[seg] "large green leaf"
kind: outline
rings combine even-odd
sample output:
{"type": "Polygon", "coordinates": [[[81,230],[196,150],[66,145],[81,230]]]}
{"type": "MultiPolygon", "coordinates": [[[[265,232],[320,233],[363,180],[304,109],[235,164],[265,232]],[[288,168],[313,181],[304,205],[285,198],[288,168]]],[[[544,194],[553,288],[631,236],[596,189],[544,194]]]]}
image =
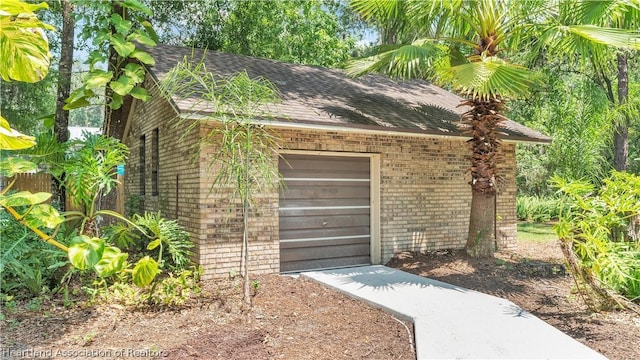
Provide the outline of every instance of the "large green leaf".
{"type": "Polygon", "coordinates": [[[590,41],[608,46],[619,48],[627,48],[640,49],[640,31],[636,30],[631,30],[611,28],[602,27],[591,25],[569,25],[571,26],[561,27],[570,33],[581,37],[590,41]]]}
{"type": "Polygon", "coordinates": [[[68,257],[72,265],[77,268],[83,270],[94,267],[100,260],[102,258],[105,247],[104,240],[99,238],[90,238],[84,234],[73,238],[68,251],[68,257]]]}
{"type": "Polygon", "coordinates": [[[112,23],[116,31],[117,32],[123,34],[128,33],[130,30],[132,26],[132,22],[129,20],[124,19],[118,14],[112,14],[111,17],[111,25],[112,23]]]}
{"type": "Polygon", "coordinates": [[[11,177],[18,173],[24,173],[37,170],[37,165],[32,162],[19,157],[14,157],[4,157],[0,159],[0,176],[11,177]]]}
{"type": "Polygon", "coordinates": [[[26,82],[36,82],[43,79],[47,75],[50,62],[50,56],[48,42],[43,29],[54,29],[38,20],[33,14],[24,13],[19,16],[0,16],[0,60],[0,74],[3,80],[8,81],[14,80],[26,82]]]}
{"type": "Polygon", "coordinates": [[[48,204],[39,204],[32,208],[29,212],[25,217],[25,221],[32,226],[38,228],[45,227],[50,229],[54,229],[60,224],[65,221],[65,218],[59,214],[57,210],[52,206],[48,204]]]}
{"type": "Polygon", "coordinates": [[[451,73],[454,87],[460,90],[467,95],[480,98],[497,97],[519,97],[525,95],[535,83],[533,75],[527,68],[509,63],[504,60],[497,57],[478,57],[473,59],[468,63],[455,66],[446,69],[443,71],[451,73]]]}
{"type": "Polygon", "coordinates": [[[16,16],[20,14],[31,13],[39,10],[48,9],[48,4],[44,2],[37,4],[36,3],[32,4],[17,0],[4,0],[0,2],[0,16],[16,16]]]}
{"type": "Polygon", "coordinates": [[[156,46],[156,41],[151,38],[145,34],[139,31],[131,34],[127,36],[127,40],[130,41],[134,41],[144,45],[151,46],[156,46]]]}
{"type": "Polygon", "coordinates": [[[440,48],[428,39],[421,39],[413,42],[412,44],[399,46],[390,46],[382,47],[379,54],[362,59],[350,62],[347,67],[347,74],[351,76],[360,76],[370,72],[379,73],[383,73],[393,77],[404,78],[409,78],[420,77],[421,74],[429,71],[435,57],[440,52],[440,48]]]}
{"type": "Polygon", "coordinates": [[[144,79],[145,71],[142,65],[141,65],[137,63],[128,63],[124,68],[124,74],[129,78],[135,83],[141,83],[144,79]]]}
{"type": "Polygon", "coordinates": [[[143,287],[148,285],[152,282],[159,272],[158,263],[152,258],[148,256],[145,256],[137,262],[133,270],[133,283],[139,287],[143,287]]]}
{"type": "Polygon", "coordinates": [[[108,105],[111,109],[115,110],[120,108],[123,104],[123,96],[113,92],[111,100],[108,105]]]}
{"type": "Polygon", "coordinates": [[[17,150],[24,149],[32,147],[36,145],[35,138],[31,136],[25,135],[11,128],[10,127],[8,122],[5,118],[0,115],[0,150],[17,150]]]}
{"type": "Polygon", "coordinates": [[[119,95],[124,96],[128,95],[131,90],[133,89],[134,85],[130,78],[125,75],[121,75],[116,81],[112,81],[109,86],[115,93],[119,95]]]}
{"type": "Polygon", "coordinates": [[[134,50],[130,55],[130,57],[135,58],[139,60],[143,63],[147,65],[151,65],[151,66],[155,65],[155,61],[152,56],[148,53],[144,51],[140,50],[134,50]]]}
{"type": "Polygon", "coordinates": [[[122,253],[120,249],[116,247],[111,246],[107,246],[104,250],[102,257],[99,262],[95,266],[95,271],[99,277],[108,277],[123,269],[126,261],[128,257],[128,253],[122,253]]]}
{"type": "Polygon", "coordinates": [[[159,38],[155,30],[150,22],[145,20],[146,21],[141,22],[142,27],[143,26],[146,31],[148,35],[154,42],[158,42],[159,40],[159,38]]]}
{"type": "Polygon", "coordinates": [[[131,42],[125,40],[121,34],[115,34],[110,37],[111,44],[115,51],[121,56],[125,58],[130,56],[135,50],[135,45],[131,42]]]}
{"type": "Polygon", "coordinates": [[[36,193],[32,193],[28,191],[23,191],[14,193],[0,197],[0,205],[7,207],[28,206],[40,204],[44,202],[50,198],[52,194],[43,192],[36,193]]]}
{"type": "Polygon", "coordinates": [[[65,110],[71,110],[89,106],[91,104],[87,98],[81,98],[73,102],[65,104],[63,108],[65,110]]]}
{"type": "Polygon", "coordinates": [[[106,85],[113,77],[113,72],[109,71],[106,71],[98,69],[93,69],[95,70],[90,71],[85,78],[84,82],[87,87],[93,89],[102,87],[106,85]]]}
{"type": "Polygon", "coordinates": [[[152,16],[153,14],[152,10],[146,6],[146,5],[141,2],[137,0],[123,0],[123,5],[128,8],[141,12],[146,15],[148,16],[152,16]]]}
{"type": "Polygon", "coordinates": [[[143,87],[136,86],[130,91],[130,95],[135,98],[143,101],[147,101],[152,98],[151,97],[151,96],[146,89],[142,88],[143,87]]]}

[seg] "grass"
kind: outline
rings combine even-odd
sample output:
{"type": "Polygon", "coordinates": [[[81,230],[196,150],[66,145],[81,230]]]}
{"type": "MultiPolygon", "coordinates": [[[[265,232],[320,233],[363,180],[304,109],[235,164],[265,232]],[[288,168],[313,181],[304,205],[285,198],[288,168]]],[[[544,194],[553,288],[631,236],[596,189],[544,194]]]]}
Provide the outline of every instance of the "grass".
{"type": "Polygon", "coordinates": [[[517,224],[517,237],[519,241],[538,241],[543,242],[548,241],[557,240],[557,236],[553,229],[551,224],[543,223],[521,222],[517,224]]]}

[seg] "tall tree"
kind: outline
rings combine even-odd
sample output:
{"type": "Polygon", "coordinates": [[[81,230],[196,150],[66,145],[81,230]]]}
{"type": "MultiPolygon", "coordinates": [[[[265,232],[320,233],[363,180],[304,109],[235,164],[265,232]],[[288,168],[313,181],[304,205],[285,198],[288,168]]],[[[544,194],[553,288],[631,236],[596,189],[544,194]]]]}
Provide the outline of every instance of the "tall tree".
{"type": "MultiPolygon", "coordinates": [[[[75,24],[73,10],[73,6],[69,0],[62,0],[62,20],[61,43],[57,93],[56,109],[54,125],[54,133],[58,142],[63,143],[69,141],[69,110],[64,108],[65,103],[70,94],[73,60],[74,42],[74,32],[75,24]]],[[[64,188],[60,182],[56,177],[52,177],[52,185],[51,189],[52,195],[52,200],[58,204],[60,210],[66,211],[66,193],[64,188]]],[[[62,178],[65,178],[63,173],[62,178]]]]}
{"type": "MultiPolygon", "coordinates": [[[[615,125],[614,136],[614,166],[617,171],[627,171],[629,150],[628,148],[630,119],[629,114],[624,113],[615,125]]],[[[616,56],[617,60],[618,98],[618,103],[621,107],[628,103],[629,98],[628,69],[628,63],[627,54],[621,51],[616,56]]]]}
{"type": "Polygon", "coordinates": [[[154,10],[154,18],[160,31],[160,42],[178,44],[257,57],[314,65],[334,67],[343,65],[348,59],[364,29],[363,22],[347,8],[342,0],[201,0],[185,2],[179,1],[161,1],[147,0],[148,5],[154,10]]]}
{"type": "MultiPolygon", "coordinates": [[[[507,59],[509,47],[525,44],[530,45],[537,40],[530,37],[532,23],[528,23],[525,18],[548,21],[550,16],[557,20],[557,11],[564,10],[555,3],[550,5],[531,2],[485,0],[471,1],[454,0],[448,1],[353,0],[352,5],[363,17],[382,24],[393,22],[401,24],[399,40],[412,39],[407,43],[397,43],[381,48],[380,53],[352,64],[349,71],[355,76],[370,72],[384,72],[392,76],[407,77],[433,78],[437,75],[439,81],[451,84],[466,99],[461,103],[470,109],[462,116],[462,124],[468,127],[472,151],[470,171],[472,195],[468,236],[466,250],[472,256],[491,256],[495,250],[494,228],[496,188],[497,184],[500,141],[496,130],[504,119],[505,100],[526,94],[533,84],[533,76],[527,68],[510,63],[507,59]]],[[[618,47],[631,47],[638,34],[616,29],[606,29],[584,24],[563,24],[554,26],[544,23],[544,31],[557,37],[575,37],[588,41],[618,47]]]]}
{"type": "MultiPolygon", "coordinates": [[[[259,194],[264,194],[264,189],[276,189],[280,181],[277,165],[273,160],[278,156],[279,145],[276,138],[263,126],[254,123],[254,119],[270,115],[260,105],[279,101],[276,86],[264,79],[250,79],[246,72],[241,72],[227,78],[221,79],[214,74],[207,71],[203,60],[196,64],[197,59],[191,58],[185,60],[174,67],[162,80],[160,84],[163,93],[173,96],[195,99],[192,108],[197,109],[204,105],[213,110],[206,117],[213,126],[201,141],[200,148],[211,147],[214,152],[209,164],[216,174],[211,185],[211,191],[218,191],[239,201],[240,205],[232,201],[229,205],[230,210],[240,210],[242,217],[242,237],[240,270],[244,280],[243,289],[245,303],[251,305],[250,286],[250,254],[249,250],[250,218],[252,211],[260,207],[259,194]]],[[[200,121],[187,122],[179,116],[175,121],[185,124],[188,132],[199,127],[200,121]]]]}
{"type": "MultiPolygon", "coordinates": [[[[640,100],[629,98],[629,77],[628,58],[635,52],[628,47],[610,46],[583,39],[563,39],[549,36],[541,32],[541,43],[546,45],[549,50],[549,56],[554,62],[561,61],[571,64],[570,68],[574,71],[590,74],[591,78],[600,86],[610,102],[609,107],[610,117],[614,124],[613,131],[613,149],[612,164],[616,170],[626,170],[628,166],[629,127],[631,123],[631,118],[640,116],[635,108],[640,105],[640,100]],[[573,54],[580,53],[580,61],[576,62],[573,54]]],[[[562,10],[558,19],[563,24],[579,24],[625,30],[630,30],[638,36],[640,25],[640,0],[607,0],[605,1],[560,1],[559,6],[562,10]]],[[[638,50],[639,45],[636,40],[635,46],[629,46],[638,50]]]]}

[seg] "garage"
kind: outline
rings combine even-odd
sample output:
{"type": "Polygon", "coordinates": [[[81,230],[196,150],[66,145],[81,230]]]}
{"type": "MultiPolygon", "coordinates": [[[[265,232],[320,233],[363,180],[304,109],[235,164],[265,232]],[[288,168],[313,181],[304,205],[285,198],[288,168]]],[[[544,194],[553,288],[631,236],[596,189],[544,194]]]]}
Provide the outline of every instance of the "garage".
{"type": "Polygon", "coordinates": [[[279,162],[279,170],[284,179],[284,184],[280,191],[279,206],[280,272],[288,272],[371,264],[371,158],[364,156],[330,156],[311,154],[284,154],[279,162]]]}

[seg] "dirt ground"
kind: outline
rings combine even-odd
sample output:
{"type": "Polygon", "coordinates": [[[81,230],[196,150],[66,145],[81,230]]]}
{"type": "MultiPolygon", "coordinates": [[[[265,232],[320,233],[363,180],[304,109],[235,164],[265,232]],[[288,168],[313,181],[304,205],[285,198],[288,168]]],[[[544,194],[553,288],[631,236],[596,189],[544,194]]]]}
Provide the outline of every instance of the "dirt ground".
{"type": "MultiPolygon", "coordinates": [[[[11,311],[5,311],[0,331],[2,359],[38,358],[81,359],[129,358],[210,359],[414,359],[412,325],[401,322],[390,315],[309,281],[283,276],[272,275],[258,278],[259,285],[252,310],[242,310],[240,282],[228,280],[207,284],[202,297],[178,309],[168,310],[128,309],[120,305],[78,306],[66,309],[54,300],[30,311],[26,303],[11,311]]],[[[585,309],[571,292],[571,278],[562,274],[560,250],[547,243],[527,242],[521,244],[518,254],[501,253],[493,260],[471,260],[460,252],[444,251],[426,254],[400,253],[388,264],[406,271],[507,298],[573,337],[612,359],[640,359],[640,316],[625,312],[592,314],[585,309]]]]}
{"type": "Polygon", "coordinates": [[[54,306],[45,310],[29,311],[25,308],[15,312],[6,312],[0,334],[2,359],[39,358],[82,359],[128,358],[211,359],[414,359],[412,324],[401,322],[383,311],[375,309],[309,281],[285,276],[272,275],[258,278],[259,287],[250,310],[242,309],[240,282],[227,280],[207,285],[201,298],[179,309],[159,311],[128,309],[116,304],[68,309],[54,306]]]}

